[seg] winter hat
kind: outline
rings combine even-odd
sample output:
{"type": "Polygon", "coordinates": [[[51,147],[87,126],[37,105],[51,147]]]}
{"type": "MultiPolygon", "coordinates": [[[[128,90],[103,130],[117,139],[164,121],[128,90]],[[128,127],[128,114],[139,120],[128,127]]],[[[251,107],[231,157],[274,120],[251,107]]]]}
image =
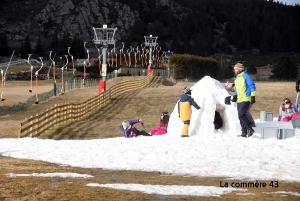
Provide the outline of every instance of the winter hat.
{"type": "Polygon", "coordinates": [[[235,63],[234,69],[236,70],[240,70],[241,71],[245,70],[245,68],[243,64],[241,63],[237,63],[236,65],[235,63]]]}
{"type": "Polygon", "coordinates": [[[191,94],[191,89],[187,88],[189,87],[184,87],[183,92],[185,94],[191,94]]]}
{"type": "Polygon", "coordinates": [[[129,126],[129,122],[126,120],[125,119],[122,123],[122,126],[124,130],[129,126]]]}
{"type": "Polygon", "coordinates": [[[225,89],[229,91],[231,91],[231,90],[234,85],[234,84],[229,82],[228,80],[227,83],[225,85],[225,89]]]}

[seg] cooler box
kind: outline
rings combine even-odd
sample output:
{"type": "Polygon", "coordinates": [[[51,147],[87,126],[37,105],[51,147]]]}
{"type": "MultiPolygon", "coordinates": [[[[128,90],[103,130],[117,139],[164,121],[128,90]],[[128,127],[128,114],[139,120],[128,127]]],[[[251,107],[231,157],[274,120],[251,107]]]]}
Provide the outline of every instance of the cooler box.
{"type": "Polygon", "coordinates": [[[261,132],[262,136],[262,139],[274,138],[279,139],[280,137],[280,131],[279,131],[280,129],[276,127],[264,127],[266,128],[262,128],[261,132]]]}
{"type": "Polygon", "coordinates": [[[285,139],[290,138],[295,136],[295,130],[293,129],[280,129],[280,139],[285,139]]]}
{"type": "Polygon", "coordinates": [[[273,112],[269,111],[260,111],[260,121],[262,122],[263,121],[267,121],[268,122],[273,121],[273,112]]]}
{"type": "Polygon", "coordinates": [[[300,117],[296,118],[293,118],[291,121],[294,129],[295,128],[300,128],[300,117]]]}

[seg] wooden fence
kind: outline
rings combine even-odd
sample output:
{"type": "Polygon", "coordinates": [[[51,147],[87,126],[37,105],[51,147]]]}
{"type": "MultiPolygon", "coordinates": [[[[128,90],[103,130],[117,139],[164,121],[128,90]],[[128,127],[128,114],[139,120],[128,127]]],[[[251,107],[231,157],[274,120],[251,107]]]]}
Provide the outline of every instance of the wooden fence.
{"type": "Polygon", "coordinates": [[[50,129],[61,124],[78,120],[85,117],[89,115],[93,112],[105,106],[110,103],[111,99],[113,99],[128,91],[144,87],[150,83],[153,77],[153,72],[147,76],[135,81],[128,81],[117,84],[113,86],[109,89],[96,96],[91,98],[84,102],[77,104],[71,103],[57,104],[43,112],[30,117],[21,122],[18,131],[18,138],[23,137],[37,137],[45,132],[50,129]]]}

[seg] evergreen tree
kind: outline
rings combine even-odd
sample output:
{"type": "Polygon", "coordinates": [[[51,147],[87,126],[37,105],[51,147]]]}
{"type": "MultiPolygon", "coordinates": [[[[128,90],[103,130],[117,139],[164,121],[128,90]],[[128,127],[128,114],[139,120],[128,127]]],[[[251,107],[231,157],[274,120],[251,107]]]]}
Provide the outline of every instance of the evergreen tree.
{"type": "Polygon", "coordinates": [[[252,62],[248,68],[247,67],[247,72],[250,74],[257,74],[257,70],[253,63],[252,62]]]}
{"type": "Polygon", "coordinates": [[[60,41],[59,39],[58,48],[58,55],[67,55],[68,47],[70,46],[71,42],[71,40],[68,34],[64,34],[62,39],[60,41]]]}
{"type": "Polygon", "coordinates": [[[24,41],[22,41],[19,49],[19,54],[20,54],[22,58],[28,58],[28,54],[32,54],[33,53],[32,50],[29,40],[29,36],[27,35],[24,41]]]}
{"type": "Polygon", "coordinates": [[[49,51],[57,52],[58,48],[59,41],[57,35],[54,35],[52,38],[51,43],[49,49],[49,51]]]}
{"type": "Polygon", "coordinates": [[[282,56],[279,61],[279,62],[272,71],[273,75],[269,77],[271,78],[287,80],[293,80],[296,78],[298,70],[296,61],[294,57],[292,57],[292,58],[288,56],[286,57],[282,56]]]}
{"type": "Polygon", "coordinates": [[[224,74],[224,79],[230,79],[234,77],[234,74],[233,69],[230,63],[228,63],[225,65],[224,74]]]}
{"type": "Polygon", "coordinates": [[[272,40],[271,38],[272,32],[267,28],[266,27],[263,33],[260,45],[260,52],[263,54],[268,54],[272,47],[272,40]]]}
{"type": "Polygon", "coordinates": [[[0,55],[3,56],[8,56],[10,53],[9,54],[10,50],[8,46],[7,38],[5,33],[1,33],[3,34],[0,34],[0,55]]]}
{"type": "Polygon", "coordinates": [[[34,55],[35,54],[40,57],[40,56],[44,56],[43,47],[42,46],[40,37],[39,37],[36,44],[34,51],[34,55]]]}
{"type": "Polygon", "coordinates": [[[286,79],[289,80],[295,80],[296,76],[297,76],[298,70],[296,61],[294,57],[287,56],[286,58],[285,56],[285,61],[284,65],[286,66],[287,72],[286,79]]]}

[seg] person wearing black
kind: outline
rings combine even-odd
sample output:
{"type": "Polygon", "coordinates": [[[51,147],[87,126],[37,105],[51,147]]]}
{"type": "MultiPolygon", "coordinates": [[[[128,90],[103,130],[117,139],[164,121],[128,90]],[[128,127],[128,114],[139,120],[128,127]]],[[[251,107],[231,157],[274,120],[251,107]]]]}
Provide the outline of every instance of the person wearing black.
{"type": "Polygon", "coordinates": [[[300,90],[299,91],[300,77],[300,72],[299,70],[296,80],[296,92],[298,93],[300,90]]]}

